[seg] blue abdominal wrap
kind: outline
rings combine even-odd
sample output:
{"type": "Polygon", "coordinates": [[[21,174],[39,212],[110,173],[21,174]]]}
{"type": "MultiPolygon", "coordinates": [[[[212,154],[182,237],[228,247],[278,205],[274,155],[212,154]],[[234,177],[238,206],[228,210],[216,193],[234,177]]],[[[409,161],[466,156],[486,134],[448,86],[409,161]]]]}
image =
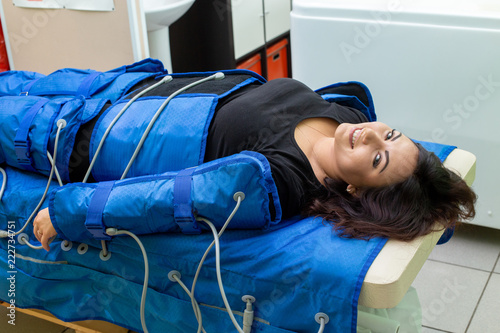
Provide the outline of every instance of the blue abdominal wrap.
{"type": "MultiPolygon", "coordinates": [[[[156,174],[166,171],[183,169],[203,163],[205,143],[209,125],[213,115],[218,98],[210,95],[191,95],[187,96],[182,95],[171,100],[155,123],[127,176],[131,177],[135,176],[156,174]]],[[[135,101],[116,123],[106,139],[92,171],[94,177],[97,181],[119,179],[149,123],[153,116],[167,98],[163,97],[146,97],[135,101]],[[132,141],[133,145],[121,145],[124,137],[132,141]]],[[[107,109],[98,121],[94,129],[91,142],[91,156],[94,156],[103,135],[118,112],[122,109],[129,100],[120,102],[107,109]]]]}

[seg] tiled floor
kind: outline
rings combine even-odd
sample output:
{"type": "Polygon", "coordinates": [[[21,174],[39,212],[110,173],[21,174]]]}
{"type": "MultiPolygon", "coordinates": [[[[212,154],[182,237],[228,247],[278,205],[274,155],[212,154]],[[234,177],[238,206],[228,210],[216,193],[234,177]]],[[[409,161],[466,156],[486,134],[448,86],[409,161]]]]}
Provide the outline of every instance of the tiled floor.
{"type": "MultiPolygon", "coordinates": [[[[461,333],[495,333],[500,332],[500,230],[491,229],[468,225],[463,225],[448,243],[436,247],[418,275],[413,285],[417,289],[422,307],[423,333],[440,333],[444,332],[461,333]]],[[[16,319],[16,326],[8,325],[6,320],[0,320],[0,332],[25,333],[39,332],[44,333],[74,333],[74,331],[66,328],[18,313],[16,319]]],[[[0,306],[0,318],[6,318],[6,309],[0,306]]]]}
{"type": "Polygon", "coordinates": [[[451,332],[456,333],[495,333],[500,332],[500,230],[492,229],[469,225],[465,225],[458,229],[453,238],[446,244],[436,247],[420,272],[413,284],[419,294],[422,310],[423,333],[451,332]]]}

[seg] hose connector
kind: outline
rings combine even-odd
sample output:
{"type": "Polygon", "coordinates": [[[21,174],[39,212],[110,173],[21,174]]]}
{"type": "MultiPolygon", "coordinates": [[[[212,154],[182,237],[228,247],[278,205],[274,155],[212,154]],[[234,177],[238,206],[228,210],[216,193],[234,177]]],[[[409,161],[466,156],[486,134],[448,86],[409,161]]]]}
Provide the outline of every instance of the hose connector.
{"type": "Polygon", "coordinates": [[[117,235],[118,229],[114,228],[107,228],[106,230],[106,234],[110,235],[108,236],[113,236],[117,235]]]}
{"type": "Polygon", "coordinates": [[[244,311],[243,320],[243,326],[242,328],[244,333],[250,333],[253,322],[254,314],[252,303],[254,303],[256,299],[253,296],[249,295],[245,295],[242,297],[242,301],[246,303],[246,307],[244,311]]]}

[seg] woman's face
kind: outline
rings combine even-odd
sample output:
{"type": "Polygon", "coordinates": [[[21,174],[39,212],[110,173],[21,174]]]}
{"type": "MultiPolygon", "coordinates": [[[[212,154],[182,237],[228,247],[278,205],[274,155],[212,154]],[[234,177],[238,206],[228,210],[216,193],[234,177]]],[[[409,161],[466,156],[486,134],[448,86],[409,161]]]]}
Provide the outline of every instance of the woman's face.
{"type": "Polygon", "coordinates": [[[357,124],[342,123],[336,130],[333,146],[333,158],[331,164],[331,168],[327,173],[330,177],[342,180],[358,188],[384,186],[404,180],[412,174],[417,164],[418,148],[410,139],[398,131],[383,123],[377,122],[369,122],[357,124]]]}

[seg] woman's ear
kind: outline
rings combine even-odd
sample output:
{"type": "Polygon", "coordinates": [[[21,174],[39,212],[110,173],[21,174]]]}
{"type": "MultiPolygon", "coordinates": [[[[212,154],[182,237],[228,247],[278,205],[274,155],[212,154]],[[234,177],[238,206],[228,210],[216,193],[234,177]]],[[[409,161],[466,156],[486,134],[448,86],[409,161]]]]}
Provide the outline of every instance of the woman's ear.
{"type": "Polygon", "coordinates": [[[358,189],[357,188],[350,184],[349,184],[346,189],[346,191],[350,194],[354,196],[356,196],[359,194],[357,193],[358,189]]]}

